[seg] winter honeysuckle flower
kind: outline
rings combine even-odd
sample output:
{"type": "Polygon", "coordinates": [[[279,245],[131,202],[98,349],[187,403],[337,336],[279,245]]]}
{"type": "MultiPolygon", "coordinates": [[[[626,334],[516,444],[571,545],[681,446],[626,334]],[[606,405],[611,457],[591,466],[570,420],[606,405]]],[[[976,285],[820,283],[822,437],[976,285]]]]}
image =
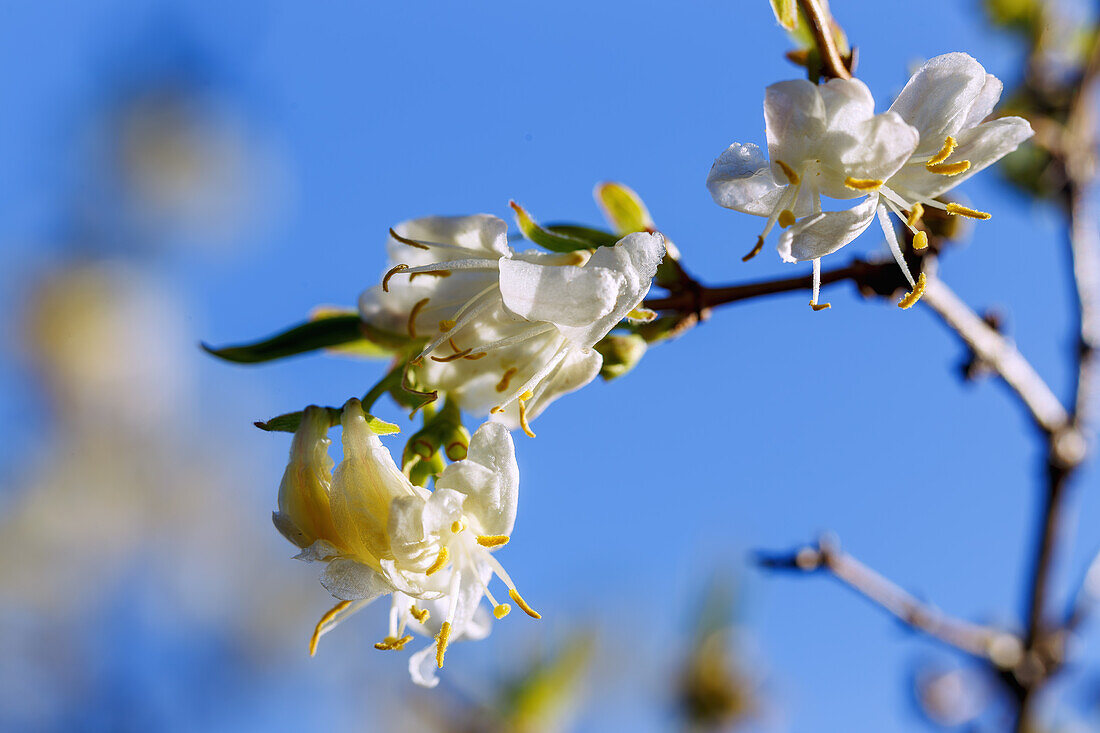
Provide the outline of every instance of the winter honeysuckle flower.
{"type": "Polygon", "coordinates": [[[299,559],[326,563],[320,582],[340,602],[320,619],[309,644],[312,655],[321,636],[381,595],[392,595],[388,635],[375,646],[381,650],[400,650],[413,638],[407,630],[434,638],[434,642],[409,660],[413,681],[431,687],[437,683],[431,663],[440,668],[449,642],[485,637],[493,618],[502,618],[512,609],[508,603],[498,603],[487,586],[495,575],[502,580],[512,601],[536,619],[540,616],[521,598],[511,578],[491,553],[509,541],[515,520],[518,492],[518,471],[511,437],[506,427],[489,421],[473,434],[466,459],[450,464],[437,479],[434,492],[415,486],[405,477],[369,426],[358,399],[346,403],[341,416],[344,456],[334,472],[328,450],[329,416],[325,408],[307,407],[294,438],[273,521],[281,533],[302,550],[299,559]],[[493,613],[481,605],[488,598],[493,613]]]}
{"type": "Polygon", "coordinates": [[[665,251],[660,234],[638,233],[628,235],[613,246],[564,254],[535,251],[515,252],[508,244],[506,222],[492,215],[433,217],[404,222],[393,228],[388,245],[392,264],[381,285],[365,292],[360,300],[361,315],[367,322],[428,341],[412,363],[419,383],[447,393],[462,408],[475,414],[496,413],[511,427],[521,426],[532,436],[528,423],[557,397],[584,386],[598,375],[603,358],[591,347],[642,302],[665,251]]]}
{"type": "Polygon", "coordinates": [[[877,215],[891,249],[915,290],[898,304],[906,308],[914,304],[923,288],[923,276],[915,283],[905,264],[889,212],[893,212],[913,233],[914,247],[919,250],[927,246],[927,235],[916,228],[925,207],[934,207],[950,214],[979,219],[989,219],[989,214],[955,203],[943,203],[936,198],[1014,150],[1033,133],[1028,121],[1018,117],[1007,117],[986,121],[1000,97],[1003,85],[996,77],[987,73],[980,63],[965,53],[949,53],[928,61],[910,79],[890,109],[920,132],[919,144],[905,165],[877,186],[877,205],[867,218],[877,215]]]}
{"type": "Polygon", "coordinates": [[[733,144],[715,162],[706,181],[714,200],[722,206],[768,219],[748,259],[758,253],[774,224],[801,232],[810,231],[812,235],[780,238],[780,255],[787,261],[813,260],[814,273],[813,307],[820,310],[828,305],[818,305],[821,257],[839,249],[860,234],[867,224],[861,227],[866,202],[849,211],[827,212],[822,211],[821,196],[847,200],[862,197],[900,170],[918,145],[918,133],[895,112],[874,113],[874,99],[861,81],[833,79],[821,87],[804,80],[780,82],[767,87],[764,104],[768,157],[755,144],[733,144]]]}

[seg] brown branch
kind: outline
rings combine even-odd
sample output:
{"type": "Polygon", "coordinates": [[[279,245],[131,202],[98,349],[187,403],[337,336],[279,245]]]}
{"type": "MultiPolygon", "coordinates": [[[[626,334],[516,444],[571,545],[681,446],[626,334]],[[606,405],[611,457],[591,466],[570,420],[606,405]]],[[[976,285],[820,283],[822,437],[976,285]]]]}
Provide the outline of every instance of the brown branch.
{"type": "Polygon", "coordinates": [[[827,76],[831,78],[852,79],[851,74],[836,46],[832,31],[830,18],[820,5],[819,0],[798,0],[799,4],[809,21],[827,76]]]}
{"type": "Polygon", "coordinates": [[[759,562],[764,568],[808,572],[825,572],[913,629],[954,648],[989,662],[1000,668],[1011,668],[1018,663],[1022,646],[1020,640],[1010,633],[951,617],[928,605],[852,556],[841,551],[834,541],[821,540],[816,546],[806,546],[792,553],[759,555],[759,562]]]}

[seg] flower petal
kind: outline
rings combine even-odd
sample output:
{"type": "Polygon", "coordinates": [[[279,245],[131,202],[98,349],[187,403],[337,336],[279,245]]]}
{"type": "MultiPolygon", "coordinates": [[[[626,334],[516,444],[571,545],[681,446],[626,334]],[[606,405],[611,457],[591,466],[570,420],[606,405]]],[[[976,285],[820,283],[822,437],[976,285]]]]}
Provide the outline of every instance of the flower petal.
{"type": "Polygon", "coordinates": [[[912,76],[890,108],[918,130],[921,137],[919,154],[931,154],[942,147],[947,136],[955,136],[966,124],[976,103],[983,107],[988,103],[987,74],[981,64],[968,54],[955,52],[939,56],[928,61],[912,76]]]}
{"type": "Polygon", "coordinates": [[[416,685],[427,688],[433,688],[438,685],[437,666],[435,658],[436,644],[433,643],[416,652],[410,656],[408,664],[411,679],[416,685]]]}
{"type": "MultiPolygon", "coordinates": [[[[825,131],[825,106],[817,86],[806,80],[791,80],[770,85],[766,90],[764,108],[769,157],[775,167],[780,160],[796,169],[805,160],[816,157],[815,147],[820,137],[825,131]]],[[[777,177],[777,181],[787,182],[777,177]]]]}
{"type": "MultiPolygon", "coordinates": [[[[507,242],[508,223],[495,216],[484,214],[468,216],[434,216],[400,222],[393,230],[402,237],[420,242],[452,245],[477,252],[488,258],[508,257],[512,251],[507,242]]],[[[389,245],[392,254],[399,254],[394,260],[407,263],[415,254],[408,245],[402,244],[391,238],[389,245]]],[[[441,261],[439,255],[445,251],[433,247],[428,261],[424,263],[441,261]]],[[[456,259],[475,256],[467,254],[452,257],[456,259]]]]}
{"type": "Polygon", "coordinates": [[[836,251],[859,236],[870,224],[874,218],[878,199],[874,194],[850,209],[832,212],[824,212],[805,217],[783,232],[779,242],[779,252],[782,259],[788,262],[806,261],[819,258],[836,251]]]}
{"type": "Polygon", "coordinates": [[[384,576],[373,569],[349,558],[338,558],[329,562],[320,579],[321,584],[335,597],[341,600],[371,600],[393,591],[393,586],[384,576]]]}
{"type": "Polygon", "coordinates": [[[500,262],[500,289],[504,304],[512,312],[530,321],[543,321],[566,326],[581,326],[597,320],[613,308],[620,285],[620,279],[614,271],[587,264],[583,267],[541,265],[523,261],[507,259],[500,262]]]}
{"type": "Polygon", "coordinates": [[[477,529],[483,535],[510,535],[514,525],[518,497],[519,475],[513,440],[507,428],[496,422],[486,422],[476,430],[471,439],[466,459],[449,465],[436,482],[437,489],[451,489],[465,494],[467,498],[463,506],[464,513],[476,519],[481,526],[477,529]]]}
{"type": "Polygon", "coordinates": [[[992,112],[1000,98],[1003,90],[1003,84],[998,78],[991,74],[987,74],[983,88],[975,100],[961,129],[973,128],[983,122],[992,112]]]}
{"type": "Polygon", "coordinates": [[[776,182],[771,171],[771,165],[758,145],[734,143],[715,160],[708,175],[706,185],[716,203],[723,207],[745,213],[766,217],[772,214],[786,186],[776,182]]]}
{"type": "Polygon", "coordinates": [[[327,436],[329,419],[325,409],[314,406],[305,408],[300,425],[293,438],[289,461],[280,485],[278,497],[278,510],[273,517],[277,529],[289,540],[304,549],[319,539],[339,540],[331,518],[328,493],[332,482],[331,470],[334,462],[327,451],[331,442],[327,436]]]}

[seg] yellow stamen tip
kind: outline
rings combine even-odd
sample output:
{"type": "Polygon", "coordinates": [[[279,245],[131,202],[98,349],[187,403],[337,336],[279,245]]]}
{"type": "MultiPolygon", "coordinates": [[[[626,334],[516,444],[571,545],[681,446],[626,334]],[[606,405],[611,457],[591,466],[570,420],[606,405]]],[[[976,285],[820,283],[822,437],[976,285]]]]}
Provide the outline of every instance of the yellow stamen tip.
{"type": "Polygon", "coordinates": [[[920,298],[923,294],[926,288],[926,277],[924,273],[921,273],[913,290],[901,299],[898,304],[899,308],[904,309],[908,309],[918,302],[920,298]]]}
{"type": "Polygon", "coordinates": [[[374,644],[374,648],[381,651],[396,650],[400,650],[414,638],[410,634],[400,638],[389,636],[385,637],[383,641],[374,644]]]}
{"type": "Polygon", "coordinates": [[[947,136],[943,146],[940,151],[927,162],[925,166],[932,166],[940,164],[948,158],[957,146],[957,141],[952,136],[947,136]]]}
{"type": "Polygon", "coordinates": [[[946,206],[946,213],[981,220],[987,220],[991,218],[991,214],[960,205],[956,203],[948,203],[946,206]]]}
{"type": "Polygon", "coordinates": [[[850,176],[845,179],[844,184],[848,188],[859,191],[876,191],[884,184],[884,180],[874,179],[858,179],[850,176]]]}
{"type": "Polygon", "coordinates": [[[510,604],[500,604],[495,606],[493,610],[494,617],[499,620],[503,618],[509,614],[511,610],[510,604]]]}
{"type": "Polygon", "coordinates": [[[758,236],[757,241],[753,249],[747,254],[742,257],[742,261],[746,262],[752,259],[759,254],[763,247],[765,240],[763,236],[758,236]]]}
{"type": "Polygon", "coordinates": [[[496,392],[503,392],[507,390],[511,379],[519,369],[516,367],[509,367],[503,374],[501,379],[496,386],[496,392]]]}
{"type": "Polygon", "coordinates": [[[924,206],[918,202],[914,204],[908,215],[907,222],[907,226],[913,227],[922,219],[924,212],[924,206]]]}
{"type": "Polygon", "coordinates": [[[455,520],[450,526],[451,532],[456,534],[462,532],[465,527],[463,523],[459,520],[455,520]]]}
{"type": "Polygon", "coordinates": [[[800,183],[800,176],[787,164],[781,160],[775,160],[776,164],[780,167],[790,184],[797,185],[800,183]]]}
{"type": "Polygon", "coordinates": [[[928,235],[923,231],[917,231],[913,237],[913,249],[919,251],[926,249],[928,246],[928,235]]]}
{"type": "Polygon", "coordinates": [[[928,171],[935,174],[949,176],[954,176],[969,170],[971,164],[969,160],[965,160],[954,163],[939,163],[935,164],[929,163],[925,166],[928,171]]]}
{"type": "Polygon", "coordinates": [[[491,414],[498,414],[504,412],[505,407],[497,405],[491,408],[490,411],[491,414]]]}
{"type": "Polygon", "coordinates": [[[449,555],[448,549],[446,547],[442,547],[436,559],[432,564],[425,572],[428,577],[442,569],[447,563],[449,555]]]}
{"type": "Polygon", "coordinates": [[[508,543],[511,537],[504,535],[479,535],[476,539],[478,544],[484,547],[490,548],[502,546],[508,543]]]}
{"type": "Polygon", "coordinates": [[[439,328],[440,332],[446,332],[454,328],[456,324],[456,321],[447,319],[448,320],[441,320],[439,323],[439,328]]]}
{"type": "Polygon", "coordinates": [[[781,228],[787,228],[794,224],[796,221],[794,214],[790,210],[784,209],[780,214],[778,218],[778,223],[781,228]]]}
{"type": "Polygon", "coordinates": [[[389,233],[392,238],[401,243],[416,248],[424,250],[429,250],[430,248],[426,245],[417,241],[398,235],[393,228],[389,228],[389,233]]]}
{"type": "Polygon", "coordinates": [[[534,610],[519,594],[513,587],[509,591],[509,595],[516,604],[526,613],[533,618],[537,619],[541,619],[541,615],[534,610]]]}
{"type": "Polygon", "coordinates": [[[831,303],[819,303],[811,302],[810,305],[815,312],[825,310],[831,308],[831,303]]]}
{"type": "Polygon", "coordinates": [[[411,268],[405,264],[398,264],[387,272],[384,277],[382,283],[383,291],[388,293],[389,280],[395,275],[411,268]]]}
{"type": "Polygon", "coordinates": [[[428,609],[420,609],[414,605],[410,607],[410,614],[420,623],[424,623],[428,620],[430,613],[428,609]]]}
{"type": "Polygon", "coordinates": [[[443,666],[445,652],[448,644],[451,627],[451,622],[443,622],[441,629],[436,639],[437,644],[436,655],[437,668],[442,668],[443,666]]]}
{"type": "Polygon", "coordinates": [[[407,324],[407,328],[410,338],[414,339],[418,338],[416,333],[415,324],[416,319],[420,312],[428,303],[430,299],[428,298],[424,298],[415,303],[409,313],[407,324]]]}
{"type": "Polygon", "coordinates": [[[317,624],[311,637],[309,645],[309,653],[311,657],[315,655],[317,646],[322,633],[323,627],[351,604],[351,601],[341,601],[323,615],[317,624]]]}
{"type": "Polygon", "coordinates": [[[532,398],[532,393],[529,389],[519,396],[518,400],[520,424],[523,430],[528,437],[535,438],[536,436],[529,425],[526,410],[526,401],[532,398]]]}

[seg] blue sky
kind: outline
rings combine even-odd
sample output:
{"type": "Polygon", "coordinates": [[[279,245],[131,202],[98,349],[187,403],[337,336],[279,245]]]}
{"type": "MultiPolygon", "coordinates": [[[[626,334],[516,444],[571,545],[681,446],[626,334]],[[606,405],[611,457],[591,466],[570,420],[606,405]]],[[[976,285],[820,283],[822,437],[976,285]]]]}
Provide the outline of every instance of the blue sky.
{"type": "MultiPolygon", "coordinates": [[[[4,305],[18,309],[18,272],[34,272],[70,256],[71,201],[89,186],[77,158],[84,129],[114,93],[164,70],[184,74],[237,118],[280,162],[261,221],[219,249],[182,244],[136,258],[184,307],[190,340],[226,343],[263,335],[301,319],[317,303],[349,304],[383,272],[386,227],[417,215],[487,212],[506,217],[512,197],[541,219],[600,223],[590,190],[600,180],[621,180],[639,191],[693,273],[712,284],[793,275],[808,269],[781,263],[771,247],[751,263],[742,263],[761,221],[714,206],[703,184],[712,160],[732,141],[763,143],[763,87],[798,74],[781,56],[788,46],[764,1],[457,3],[210,3],[117,1],[83,4],[45,2],[9,7],[0,35],[0,99],[0,252],[19,267],[4,276],[4,305]]],[[[721,308],[709,323],[651,351],[629,376],[562,399],[536,421],[537,439],[516,438],[523,483],[517,531],[502,560],[546,618],[537,630],[512,616],[484,644],[449,657],[447,677],[503,666],[519,649],[590,624],[609,635],[598,670],[613,691],[582,714],[581,730],[664,730],[671,724],[661,685],[691,633],[690,611],[702,585],[716,570],[740,579],[743,616],[761,663],[772,729],[808,731],[924,731],[910,703],[909,672],[919,660],[952,659],[828,580],[764,576],[747,563],[751,548],[787,548],[834,529],[855,555],[951,613],[982,621],[1017,624],[1034,525],[1042,453],[1024,413],[996,382],[961,383],[955,375],[964,350],[928,311],[863,300],[844,284],[828,291],[832,310],[813,314],[799,294],[721,308]]],[[[974,308],[998,307],[1019,347],[1061,396],[1071,387],[1066,255],[1057,215],[1013,193],[990,171],[965,184],[964,193],[992,216],[942,261],[941,275],[974,308]]],[[[265,533],[289,438],[255,431],[250,422],[314,403],[338,404],[374,383],[382,365],[314,356],[257,368],[220,365],[191,348],[180,366],[199,386],[191,412],[249,460],[239,497],[265,533]]],[[[859,74],[885,109],[916,63],[943,52],[966,50],[1011,86],[1018,59],[1011,41],[984,28],[975,3],[928,0],[917,14],[906,3],[834,2],[836,14],[861,52],[859,74]]],[[[1096,467],[1081,475],[1072,501],[1082,537],[1058,567],[1064,589],[1100,544],[1096,467]]],[[[19,447],[34,441],[12,423],[36,404],[20,368],[8,364],[0,371],[6,470],[18,472],[19,447]]],[[[382,624],[380,612],[364,614],[338,631],[357,641],[355,662],[400,677],[402,663],[363,652],[382,624]]],[[[300,620],[303,638],[328,602],[311,574],[287,562],[287,593],[313,594],[300,620]]],[[[885,249],[872,230],[834,260],[885,249]]],[[[317,713],[305,697],[284,712],[287,730],[317,713]]],[[[322,658],[292,672],[315,686],[322,658]]],[[[1081,651],[1083,668],[1096,671],[1096,639],[1081,651]]],[[[292,554],[273,537],[270,553],[292,554]]],[[[234,575],[231,558],[216,572],[234,575]]]]}

